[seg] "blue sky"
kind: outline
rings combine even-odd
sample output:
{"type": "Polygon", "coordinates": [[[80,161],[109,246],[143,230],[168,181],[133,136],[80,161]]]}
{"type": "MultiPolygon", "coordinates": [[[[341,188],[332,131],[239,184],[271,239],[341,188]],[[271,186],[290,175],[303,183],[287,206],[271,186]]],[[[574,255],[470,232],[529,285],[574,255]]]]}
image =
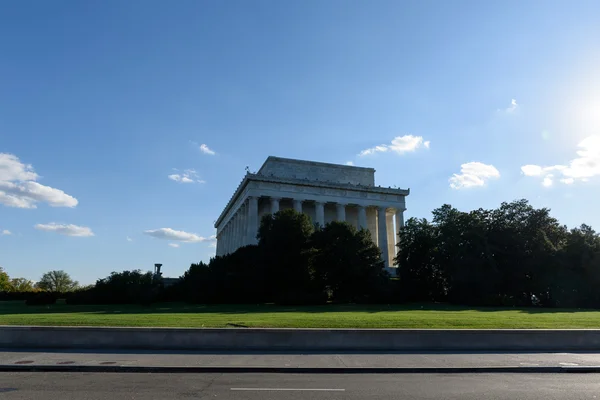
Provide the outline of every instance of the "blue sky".
{"type": "Polygon", "coordinates": [[[91,283],[115,270],[150,269],[155,262],[163,263],[166,276],[179,276],[193,262],[211,258],[213,224],[248,167],[256,171],[268,155],[375,167],[377,184],[411,189],[406,216],[429,217],[431,210],[447,202],[463,210],[498,206],[500,202],[526,197],[536,206],[549,206],[557,218],[570,227],[586,222],[600,229],[595,203],[600,193],[600,86],[600,3],[593,1],[482,2],[478,1],[175,1],[4,1],[0,7],[0,179],[0,263],[10,275],[36,280],[49,269],[64,269],[82,283],[91,283]]]}

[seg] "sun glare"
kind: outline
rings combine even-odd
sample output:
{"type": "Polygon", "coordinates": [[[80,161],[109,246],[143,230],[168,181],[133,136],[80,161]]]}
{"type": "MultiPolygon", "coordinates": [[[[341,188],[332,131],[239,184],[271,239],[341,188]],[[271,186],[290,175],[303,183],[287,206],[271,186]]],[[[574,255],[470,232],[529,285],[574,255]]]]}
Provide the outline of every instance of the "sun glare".
{"type": "Polygon", "coordinates": [[[576,109],[575,118],[577,133],[583,136],[596,135],[600,135],[600,98],[594,98],[592,99],[587,99],[576,109]]]}

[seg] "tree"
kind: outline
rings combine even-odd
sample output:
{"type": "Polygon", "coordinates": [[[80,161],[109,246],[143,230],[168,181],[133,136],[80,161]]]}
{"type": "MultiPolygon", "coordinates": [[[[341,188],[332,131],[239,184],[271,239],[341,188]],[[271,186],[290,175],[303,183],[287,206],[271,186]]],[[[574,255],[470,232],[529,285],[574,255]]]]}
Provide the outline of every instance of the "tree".
{"type": "Polygon", "coordinates": [[[94,290],[97,294],[98,302],[107,303],[123,304],[132,303],[148,303],[148,298],[151,294],[153,283],[153,274],[149,271],[144,273],[140,270],[131,270],[133,271],[113,272],[106,278],[100,279],[96,282],[94,290]]]}
{"type": "Polygon", "coordinates": [[[234,253],[212,258],[208,264],[201,262],[191,265],[181,278],[181,287],[185,300],[194,303],[261,303],[266,301],[264,270],[260,257],[258,247],[254,245],[249,245],[237,249],[234,253]]]}
{"type": "Polygon", "coordinates": [[[498,294],[499,276],[497,263],[493,256],[492,246],[490,242],[490,211],[480,209],[469,212],[461,212],[447,204],[433,211],[433,221],[439,232],[436,245],[436,256],[439,268],[446,280],[446,293],[449,301],[462,304],[492,305],[498,303],[498,294]]]}
{"type": "Polygon", "coordinates": [[[399,232],[399,250],[394,262],[399,266],[396,272],[400,282],[399,294],[404,301],[445,301],[448,289],[448,278],[440,263],[440,258],[438,246],[440,231],[438,227],[423,219],[410,218],[399,232]]]}
{"type": "Polygon", "coordinates": [[[2,267],[0,267],[0,291],[9,291],[11,287],[9,275],[6,273],[2,267]]]}
{"type": "Polygon", "coordinates": [[[35,290],[33,282],[25,278],[14,278],[10,280],[10,291],[15,292],[30,292],[35,290]]]}
{"type": "Polygon", "coordinates": [[[600,237],[591,227],[584,224],[568,232],[565,243],[553,264],[552,274],[547,281],[548,293],[548,301],[552,306],[565,307],[585,307],[596,308],[600,307],[600,293],[597,289],[600,285],[600,237]]]}
{"type": "Polygon", "coordinates": [[[153,281],[153,273],[149,271],[144,273],[140,270],[131,270],[133,271],[113,272],[107,277],[96,281],[95,285],[81,288],[68,296],[66,300],[70,304],[136,304],[149,305],[165,292],[164,291],[161,282],[153,281]]]}
{"type": "Polygon", "coordinates": [[[389,278],[389,274],[384,269],[384,262],[381,257],[381,252],[371,239],[370,233],[366,230],[357,231],[354,227],[344,222],[331,222],[321,229],[317,229],[313,234],[311,242],[313,249],[311,260],[311,268],[319,285],[330,292],[331,300],[338,302],[353,302],[376,301],[376,297],[382,293],[389,278]]]}
{"type": "Polygon", "coordinates": [[[53,292],[69,292],[75,290],[78,286],[78,282],[72,280],[68,273],[64,271],[60,270],[58,271],[50,271],[44,274],[36,286],[41,289],[53,292]]]}
{"type": "Polygon", "coordinates": [[[274,301],[290,303],[303,302],[302,297],[306,299],[313,295],[318,296],[313,276],[309,268],[309,262],[311,250],[310,245],[310,238],[315,228],[306,214],[299,213],[292,209],[287,209],[273,214],[266,215],[262,218],[258,233],[260,255],[264,266],[265,288],[266,296],[274,301]]]}
{"type": "Polygon", "coordinates": [[[535,209],[525,199],[502,204],[493,210],[480,209],[464,213],[447,204],[433,211],[433,222],[410,220],[400,232],[400,247],[397,258],[400,266],[398,271],[404,293],[409,293],[412,300],[441,300],[459,304],[482,305],[600,307],[600,293],[595,288],[600,285],[600,236],[587,225],[569,231],[550,215],[550,210],[545,208],[535,209]]]}

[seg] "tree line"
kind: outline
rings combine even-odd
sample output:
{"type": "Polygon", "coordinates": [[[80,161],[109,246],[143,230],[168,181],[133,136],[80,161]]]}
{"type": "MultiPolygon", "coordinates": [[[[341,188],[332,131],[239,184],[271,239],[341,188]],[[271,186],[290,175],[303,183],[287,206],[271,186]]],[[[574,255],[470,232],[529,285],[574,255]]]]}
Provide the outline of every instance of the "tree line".
{"type": "Polygon", "coordinates": [[[410,219],[400,233],[399,253],[396,260],[399,265],[398,273],[401,292],[407,301],[438,301],[469,305],[502,306],[526,306],[600,308],[600,236],[587,224],[570,230],[550,215],[548,208],[535,209],[525,199],[508,203],[502,203],[499,208],[491,210],[480,209],[464,213],[447,204],[433,211],[433,218],[431,222],[424,219],[410,219]]]}
{"type": "Polygon", "coordinates": [[[69,274],[62,270],[55,270],[44,273],[38,282],[33,282],[25,278],[18,277],[13,279],[0,266],[0,300],[24,300],[29,304],[50,304],[55,302],[58,297],[64,297],[68,293],[80,289],[79,284],[70,277],[69,274]]]}
{"type": "Polygon", "coordinates": [[[73,280],[68,273],[62,270],[55,270],[44,273],[39,281],[35,282],[21,277],[12,278],[7,274],[1,266],[0,268],[0,292],[9,293],[15,293],[38,292],[44,291],[53,292],[68,292],[73,291],[79,288],[78,282],[73,280]]]}
{"type": "Polygon", "coordinates": [[[478,306],[522,306],[600,308],[600,236],[586,224],[570,230],[552,217],[547,208],[535,209],[524,199],[489,210],[460,211],[448,204],[434,210],[432,220],[411,218],[399,232],[399,246],[395,260],[397,276],[391,276],[385,271],[379,248],[373,243],[368,230],[357,230],[347,223],[333,222],[321,227],[312,224],[308,216],[292,210],[284,210],[262,218],[257,237],[259,244],[242,247],[232,254],[212,258],[208,263],[201,262],[192,264],[175,285],[165,287],[160,276],[138,270],[115,272],[90,287],[73,291],[64,296],[69,304],[88,304],[127,303],[150,304],[154,302],[177,301],[208,304],[237,303],[266,303],[289,304],[439,302],[478,306]]]}

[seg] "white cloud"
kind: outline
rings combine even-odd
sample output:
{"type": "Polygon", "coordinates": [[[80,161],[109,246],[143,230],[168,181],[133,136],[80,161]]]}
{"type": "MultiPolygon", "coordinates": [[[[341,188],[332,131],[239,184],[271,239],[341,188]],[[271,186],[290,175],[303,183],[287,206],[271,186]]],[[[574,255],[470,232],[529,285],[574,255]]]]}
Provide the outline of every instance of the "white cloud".
{"type": "Polygon", "coordinates": [[[24,164],[20,162],[19,158],[14,155],[6,153],[0,153],[0,181],[35,181],[40,177],[34,171],[32,166],[28,164],[24,164]]]}
{"type": "Polygon", "coordinates": [[[509,113],[513,113],[517,110],[519,106],[516,100],[517,99],[511,99],[511,103],[509,107],[505,109],[505,112],[509,113]]]}
{"type": "Polygon", "coordinates": [[[168,178],[174,181],[181,183],[207,183],[203,180],[199,179],[197,172],[193,169],[186,169],[181,173],[168,175],[168,178]]]}
{"type": "Polygon", "coordinates": [[[589,179],[600,175],[600,136],[590,136],[581,141],[578,145],[579,150],[575,153],[578,155],[565,165],[544,166],[534,165],[526,165],[521,167],[521,170],[525,176],[542,178],[542,184],[549,187],[547,177],[551,180],[556,172],[562,176],[559,180],[561,183],[569,185],[578,181],[587,182],[589,179]]]}
{"type": "Polygon", "coordinates": [[[422,147],[426,148],[430,148],[430,141],[424,141],[423,137],[410,135],[408,135],[395,137],[390,144],[384,144],[363,150],[358,154],[361,156],[371,155],[380,152],[386,152],[390,151],[401,155],[408,152],[413,152],[422,147]]]}
{"type": "Polygon", "coordinates": [[[128,242],[132,242],[134,240],[128,236],[127,235],[126,239],[128,242]]]}
{"type": "Polygon", "coordinates": [[[77,199],[67,194],[61,190],[40,184],[36,181],[40,178],[31,165],[22,163],[19,158],[14,155],[6,153],[0,153],[0,203],[10,207],[25,208],[36,208],[39,202],[46,203],[53,207],[75,207],[78,203],[77,199]]]}
{"type": "Polygon", "coordinates": [[[360,152],[359,155],[360,156],[364,156],[374,154],[377,152],[387,152],[388,150],[388,146],[386,145],[379,145],[381,146],[376,146],[372,148],[366,149],[360,152]]]}
{"type": "Polygon", "coordinates": [[[180,246],[179,244],[175,243],[169,243],[168,245],[171,247],[175,248],[179,248],[180,246]]]}
{"type": "Polygon", "coordinates": [[[207,238],[200,236],[196,234],[183,231],[179,231],[168,228],[159,228],[161,229],[149,230],[143,232],[143,233],[150,236],[160,239],[170,240],[174,241],[178,241],[188,243],[209,242],[215,240],[215,236],[214,235],[207,238]]]}
{"type": "Polygon", "coordinates": [[[210,155],[215,155],[216,153],[205,144],[201,144],[199,147],[200,151],[205,154],[210,155]]]}
{"type": "Polygon", "coordinates": [[[552,174],[550,174],[543,178],[542,185],[545,187],[550,187],[553,185],[553,181],[554,177],[552,174]]]}
{"type": "Polygon", "coordinates": [[[496,179],[500,177],[500,173],[493,165],[489,165],[478,162],[471,162],[461,165],[461,174],[454,174],[449,180],[451,189],[465,189],[473,187],[483,186],[491,179],[496,179]]]}
{"type": "Polygon", "coordinates": [[[354,163],[351,161],[347,161],[345,164],[345,165],[350,166],[354,166],[354,163]]]}
{"type": "Polygon", "coordinates": [[[38,224],[34,226],[35,229],[48,232],[54,232],[62,235],[78,237],[87,237],[94,236],[94,234],[90,228],[71,224],[60,224],[52,222],[48,224],[38,224]]]}
{"type": "Polygon", "coordinates": [[[217,246],[216,242],[211,242],[208,247],[212,248],[216,248],[217,246]]]}
{"type": "Polygon", "coordinates": [[[521,169],[524,175],[529,176],[541,176],[543,173],[544,169],[541,167],[537,165],[526,165],[521,167],[521,169]]]}
{"type": "Polygon", "coordinates": [[[4,235],[12,235],[12,232],[9,230],[5,229],[3,230],[2,230],[1,234],[4,235]]]}

